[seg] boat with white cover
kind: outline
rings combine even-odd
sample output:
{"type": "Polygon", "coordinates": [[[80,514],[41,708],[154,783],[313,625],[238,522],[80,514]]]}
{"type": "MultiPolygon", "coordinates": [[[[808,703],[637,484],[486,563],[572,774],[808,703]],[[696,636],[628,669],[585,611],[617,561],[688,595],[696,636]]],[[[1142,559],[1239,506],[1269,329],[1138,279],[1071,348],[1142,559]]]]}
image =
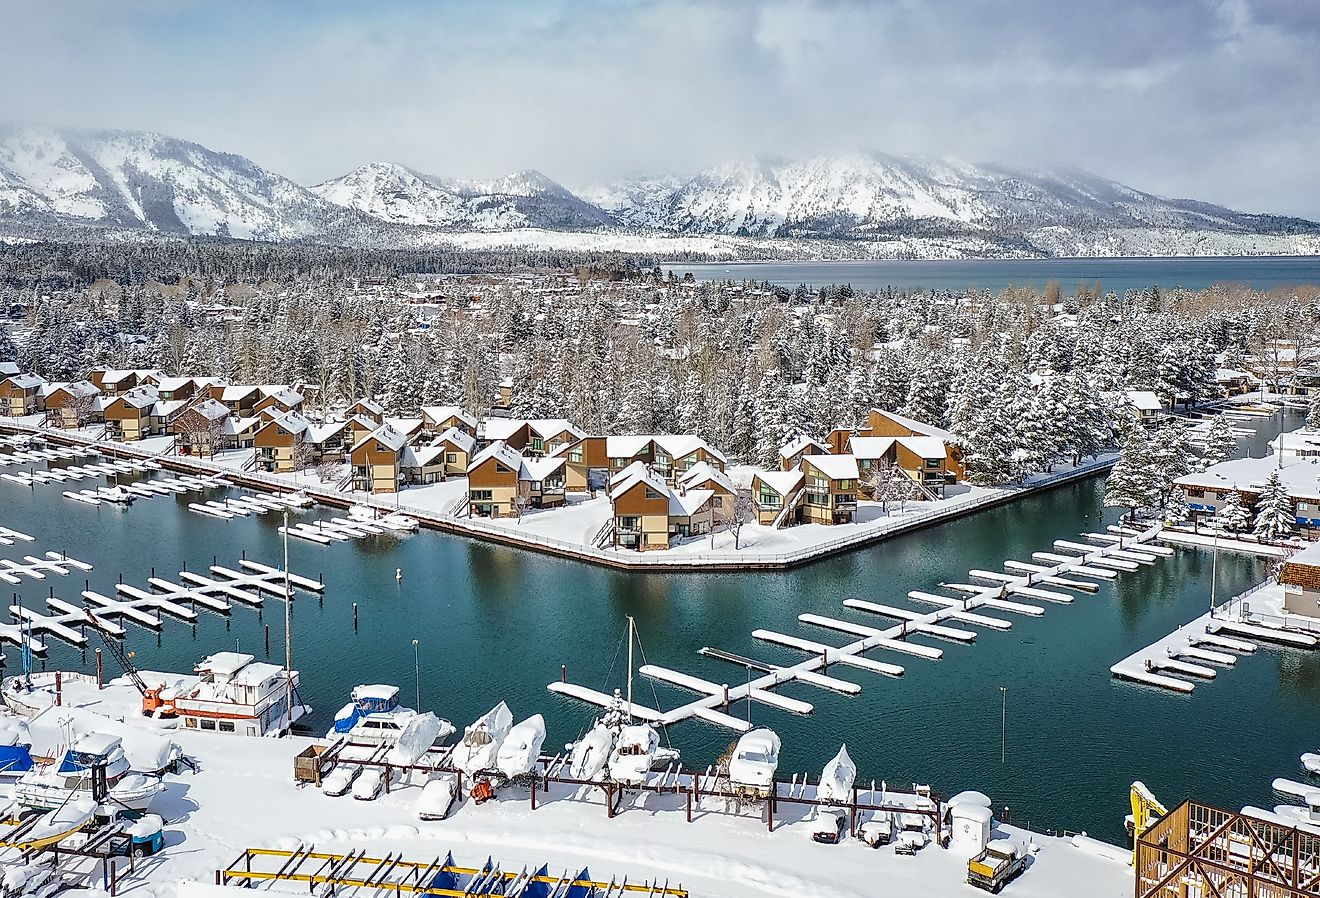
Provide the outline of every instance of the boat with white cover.
{"type": "Polygon", "coordinates": [[[824,801],[844,803],[851,801],[857,771],[856,766],[850,757],[844,743],[834,758],[826,764],[822,771],[820,782],[817,791],[817,798],[824,801]]]}
{"type": "Polygon", "coordinates": [[[1303,767],[1310,773],[1320,775],[1320,753],[1305,753],[1300,756],[1300,761],[1303,767]]]}
{"type": "Polygon", "coordinates": [[[88,798],[98,805],[98,815],[114,818],[124,811],[143,814],[163,787],[160,778],[131,772],[119,738],[99,733],[87,733],[77,738],[58,763],[32,769],[19,778],[13,789],[14,799],[23,807],[42,810],[55,810],[76,799],[88,798]]]}
{"type": "Polygon", "coordinates": [[[769,795],[777,768],[781,744],[778,735],[767,728],[756,728],[744,734],[738,741],[729,764],[729,779],[735,791],[765,797],[769,795]]]}
{"type": "Polygon", "coordinates": [[[497,752],[495,768],[503,775],[511,779],[534,770],[546,735],[545,721],[542,715],[536,714],[518,724],[508,731],[497,752]]]}
{"type": "Polygon", "coordinates": [[[500,744],[508,733],[513,723],[512,715],[506,703],[501,702],[471,725],[465,728],[464,736],[453,752],[452,762],[455,767],[469,776],[494,768],[500,744]]]}
{"type": "Polygon", "coordinates": [[[336,714],[333,727],[327,738],[345,737],[351,743],[396,747],[410,726],[414,735],[432,730],[428,718],[438,723],[432,742],[443,741],[456,731],[449,721],[440,719],[429,712],[422,713],[399,704],[399,687],[380,683],[355,686],[351,693],[351,701],[336,714]]]}
{"type": "Polygon", "coordinates": [[[570,748],[569,776],[577,780],[594,781],[601,777],[609,760],[615,737],[614,731],[603,721],[598,720],[588,732],[570,748]]]}
{"type": "Polygon", "coordinates": [[[642,785],[653,765],[660,741],[659,733],[647,723],[624,726],[620,731],[609,759],[609,776],[615,782],[627,785],[642,785]]]}

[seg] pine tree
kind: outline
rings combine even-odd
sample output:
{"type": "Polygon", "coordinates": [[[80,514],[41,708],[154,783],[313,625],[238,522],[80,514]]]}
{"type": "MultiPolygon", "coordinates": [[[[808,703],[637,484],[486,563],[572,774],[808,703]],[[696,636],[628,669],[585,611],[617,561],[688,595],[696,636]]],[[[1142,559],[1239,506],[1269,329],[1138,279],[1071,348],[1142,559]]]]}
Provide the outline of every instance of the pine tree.
{"type": "Polygon", "coordinates": [[[1134,428],[1130,433],[1106,482],[1104,506],[1126,508],[1130,516],[1139,509],[1152,507],[1158,504],[1162,490],[1159,460],[1153,451],[1147,434],[1143,428],[1134,428]]]}
{"type": "Polygon", "coordinates": [[[1293,502],[1281,482],[1277,469],[1270,474],[1258,499],[1256,516],[1253,531],[1257,537],[1263,540],[1280,540],[1296,532],[1296,517],[1293,502]]]}
{"type": "Polygon", "coordinates": [[[1252,518],[1250,510],[1243,505],[1239,492],[1234,488],[1229,493],[1224,503],[1219,509],[1214,519],[1214,524],[1222,531],[1233,534],[1243,533],[1251,528],[1252,518]]]}
{"type": "Polygon", "coordinates": [[[1175,525],[1185,523],[1191,516],[1191,511],[1186,494],[1181,488],[1175,487],[1170,494],[1165,507],[1165,521],[1169,524],[1175,525]]]}
{"type": "Polygon", "coordinates": [[[1312,400],[1309,406],[1305,424],[1308,429],[1316,430],[1320,430],[1320,392],[1312,400]]]}
{"type": "Polygon", "coordinates": [[[1200,463],[1202,470],[1213,466],[1235,455],[1237,444],[1228,421],[1222,414],[1214,418],[1206,434],[1206,444],[1200,463]]]}

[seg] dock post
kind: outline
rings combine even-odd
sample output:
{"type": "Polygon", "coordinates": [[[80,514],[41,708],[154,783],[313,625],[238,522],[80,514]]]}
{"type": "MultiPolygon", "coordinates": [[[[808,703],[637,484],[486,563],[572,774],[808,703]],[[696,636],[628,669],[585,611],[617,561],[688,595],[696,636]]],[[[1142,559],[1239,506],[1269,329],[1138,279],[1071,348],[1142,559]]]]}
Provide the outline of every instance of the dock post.
{"type": "Polygon", "coordinates": [[[614,816],[614,784],[611,782],[606,785],[607,809],[607,819],[612,819],[614,816]]]}
{"type": "Polygon", "coordinates": [[[531,783],[530,804],[532,811],[536,810],[537,782],[536,778],[534,776],[531,783]]]}
{"type": "Polygon", "coordinates": [[[97,685],[98,690],[102,689],[104,684],[103,677],[103,662],[102,649],[98,647],[95,650],[97,685]]]}
{"type": "MultiPolygon", "coordinates": [[[[270,626],[267,624],[264,629],[265,637],[265,653],[266,657],[270,657],[270,626]]],[[[99,655],[99,648],[98,650],[98,657],[99,655]]]]}
{"type": "Polygon", "coordinates": [[[696,788],[696,782],[695,779],[687,794],[686,805],[686,816],[688,824],[692,822],[693,794],[696,788]]]}
{"type": "Polygon", "coordinates": [[[856,819],[857,809],[858,790],[854,782],[852,790],[851,800],[849,812],[850,816],[850,835],[857,833],[857,823],[856,819]]]}
{"type": "Polygon", "coordinates": [[[353,610],[353,618],[355,634],[358,630],[358,624],[359,620],[358,613],[358,603],[354,602],[352,606],[353,610]]]}
{"type": "Polygon", "coordinates": [[[55,671],[55,705],[58,707],[62,705],[62,671],[55,671]]]}
{"type": "Polygon", "coordinates": [[[567,669],[566,664],[561,664],[561,683],[567,683],[567,669]]]}
{"type": "Polygon", "coordinates": [[[775,807],[775,799],[777,791],[777,785],[772,777],[770,788],[769,798],[767,804],[767,827],[769,832],[773,832],[773,822],[775,807]]]}
{"type": "Polygon", "coordinates": [[[730,702],[729,695],[729,688],[728,684],[722,684],[723,696],[723,706],[728,707],[730,702]]]}

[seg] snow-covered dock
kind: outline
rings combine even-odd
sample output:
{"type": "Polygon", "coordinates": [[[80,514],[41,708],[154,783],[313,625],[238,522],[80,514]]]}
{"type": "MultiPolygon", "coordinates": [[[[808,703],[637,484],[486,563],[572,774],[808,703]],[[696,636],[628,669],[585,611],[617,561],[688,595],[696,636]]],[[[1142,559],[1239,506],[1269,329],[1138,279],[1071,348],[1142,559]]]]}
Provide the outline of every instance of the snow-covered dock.
{"type": "MultiPolygon", "coordinates": [[[[389,533],[404,533],[416,529],[416,524],[401,516],[387,515],[379,518],[363,519],[336,517],[310,522],[300,522],[287,528],[288,535],[324,545],[389,533]]],[[[278,530],[284,534],[286,530],[282,525],[278,530]]]]}
{"type": "MultiPolygon", "coordinates": [[[[979,612],[989,610],[1039,617],[1044,608],[1007,599],[1010,594],[1067,605],[1075,597],[1055,589],[1041,589],[1039,583],[1086,593],[1094,592],[1092,585],[1071,579],[1075,574],[1108,580],[1169,555],[1173,550],[1146,551],[1161,529],[1157,526],[1139,533],[1081,537],[1092,542],[1056,541],[1053,546],[1066,552],[1050,565],[1005,561],[1009,574],[974,570],[969,575],[993,585],[940,585],[962,595],[956,597],[915,590],[907,594],[911,600],[937,607],[924,612],[852,597],[841,603],[848,609],[899,622],[883,628],[813,613],[800,614],[800,623],[856,637],[851,643],[836,647],[816,640],[764,629],[753,630],[753,638],[807,653],[809,657],[793,665],[747,664],[731,654],[704,648],[702,654],[763,671],[763,676],[737,685],[723,684],[652,666],[643,669],[652,677],[702,694],[698,699],[667,711],[647,708],[651,720],[666,725],[697,717],[741,732],[748,724],[717,709],[745,700],[758,701],[799,713],[809,713],[811,704],[774,696],[770,690],[790,680],[832,689],[820,679],[831,664],[841,664],[892,677],[902,677],[904,667],[864,656],[874,648],[932,661],[942,659],[944,650],[913,641],[914,637],[936,638],[967,645],[977,640],[976,626],[1000,632],[1012,628],[1012,621],[979,612]]],[[[610,705],[612,696],[572,684],[557,682],[549,684],[550,691],[603,707],[610,705]]],[[[1185,675],[1214,676],[1215,670],[1197,662],[1214,661],[1213,653],[1189,653],[1186,660],[1173,661],[1185,675]]]]}
{"type": "Polygon", "coordinates": [[[60,446],[40,449],[23,449],[10,453],[0,454],[0,467],[4,467],[27,464],[40,464],[55,460],[94,457],[99,454],[96,450],[74,446],[60,446]]]}
{"type": "Polygon", "coordinates": [[[1320,629],[1313,621],[1284,613],[1282,606],[1282,587],[1267,582],[1210,610],[1162,638],[1130,655],[1109,668],[1114,677],[1187,694],[1193,691],[1195,683],[1186,678],[1214,679],[1218,668],[1234,668],[1239,655],[1252,653],[1261,643],[1302,650],[1320,648],[1320,629]]]}
{"type": "Polygon", "coordinates": [[[7,559],[0,559],[0,579],[15,586],[22,583],[22,577],[39,580],[45,579],[47,572],[65,576],[72,568],[87,571],[92,569],[92,565],[53,551],[48,551],[43,558],[30,555],[23,556],[23,563],[7,559]]]}
{"type": "Polygon", "coordinates": [[[101,477],[114,477],[120,474],[138,474],[162,469],[158,462],[150,460],[115,460],[49,469],[41,472],[27,472],[23,471],[0,473],[0,479],[26,486],[55,482],[72,482],[101,477]]]}

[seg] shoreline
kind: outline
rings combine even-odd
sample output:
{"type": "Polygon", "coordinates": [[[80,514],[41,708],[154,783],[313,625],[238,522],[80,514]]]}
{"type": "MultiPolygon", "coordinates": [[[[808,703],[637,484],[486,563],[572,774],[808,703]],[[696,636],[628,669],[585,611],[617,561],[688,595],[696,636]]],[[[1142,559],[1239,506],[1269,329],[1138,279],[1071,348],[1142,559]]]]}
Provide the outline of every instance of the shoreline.
{"type": "Polygon", "coordinates": [[[618,570],[684,573],[744,571],[785,571],[872,545],[890,538],[951,521],[1022,498],[1102,474],[1114,466],[1115,457],[1101,457],[1066,471],[1047,476],[1031,484],[1003,488],[948,507],[895,520],[895,525],[854,534],[777,555],[747,555],[744,559],[730,554],[663,556],[658,553],[632,553],[628,555],[584,545],[578,546],[542,537],[521,536],[509,528],[469,518],[456,518],[430,510],[382,500],[375,496],[343,493],[292,482],[278,477],[236,470],[204,459],[152,453],[121,443],[86,439],[65,431],[9,421],[0,422],[0,432],[38,435],[57,444],[91,447],[110,457],[150,459],[167,469],[187,473],[220,474],[233,484],[267,492],[303,492],[320,504],[343,509],[363,504],[386,513],[400,512],[415,518],[428,529],[618,570]]]}

